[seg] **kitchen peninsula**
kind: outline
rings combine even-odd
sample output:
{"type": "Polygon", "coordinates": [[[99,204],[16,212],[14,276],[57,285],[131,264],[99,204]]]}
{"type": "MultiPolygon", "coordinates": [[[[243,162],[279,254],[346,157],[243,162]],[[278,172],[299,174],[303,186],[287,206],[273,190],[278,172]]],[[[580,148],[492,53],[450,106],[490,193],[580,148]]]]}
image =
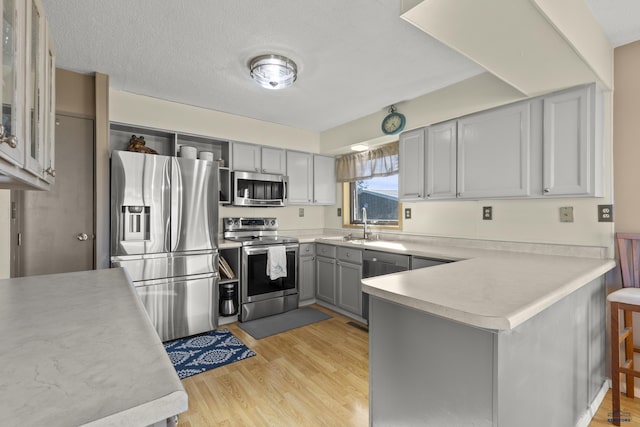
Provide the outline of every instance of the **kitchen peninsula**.
{"type": "Polygon", "coordinates": [[[0,353],[1,368],[0,405],[3,415],[2,424],[16,426],[77,426],[81,425],[102,426],[130,425],[159,427],[167,425],[167,419],[187,410],[187,395],[124,270],[111,269],[0,280],[0,337],[3,343],[0,353]]]}
{"type": "Polygon", "coordinates": [[[604,274],[615,266],[614,260],[479,250],[467,259],[455,254],[455,249],[432,246],[421,249],[423,253],[462,261],[363,280],[363,291],[370,294],[369,328],[370,332],[370,419],[372,425],[519,426],[586,426],[607,389],[605,366],[605,295],[604,274]]]}

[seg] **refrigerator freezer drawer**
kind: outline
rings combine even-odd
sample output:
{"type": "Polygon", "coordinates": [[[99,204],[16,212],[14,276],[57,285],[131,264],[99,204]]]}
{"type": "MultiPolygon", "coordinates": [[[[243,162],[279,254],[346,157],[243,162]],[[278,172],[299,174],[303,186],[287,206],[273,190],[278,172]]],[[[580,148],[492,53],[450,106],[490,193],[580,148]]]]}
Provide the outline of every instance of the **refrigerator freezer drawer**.
{"type": "Polygon", "coordinates": [[[136,286],[136,291],[147,312],[152,323],[163,342],[209,331],[216,329],[218,316],[217,291],[217,276],[195,279],[170,281],[159,284],[136,286]]]}
{"type": "Polygon", "coordinates": [[[116,257],[112,258],[112,265],[115,267],[122,267],[126,269],[133,282],[138,282],[147,280],[164,279],[169,277],[184,276],[199,274],[213,273],[218,271],[218,252],[205,252],[203,253],[177,254],[168,254],[139,257],[116,257]]]}

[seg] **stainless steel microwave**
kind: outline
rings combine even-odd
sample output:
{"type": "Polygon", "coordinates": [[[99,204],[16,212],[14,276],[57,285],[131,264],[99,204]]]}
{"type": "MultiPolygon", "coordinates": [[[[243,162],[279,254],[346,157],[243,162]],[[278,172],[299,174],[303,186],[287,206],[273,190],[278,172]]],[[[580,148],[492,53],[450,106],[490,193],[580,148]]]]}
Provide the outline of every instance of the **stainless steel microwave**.
{"type": "Polygon", "coordinates": [[[233,173],[233,184],[234,194],[232,204],[236,206],[273,207],[285,206],[287,202],[287,194],[288,178],[282,175],[278,175],[246,172],[237,171],[233,173]]]}

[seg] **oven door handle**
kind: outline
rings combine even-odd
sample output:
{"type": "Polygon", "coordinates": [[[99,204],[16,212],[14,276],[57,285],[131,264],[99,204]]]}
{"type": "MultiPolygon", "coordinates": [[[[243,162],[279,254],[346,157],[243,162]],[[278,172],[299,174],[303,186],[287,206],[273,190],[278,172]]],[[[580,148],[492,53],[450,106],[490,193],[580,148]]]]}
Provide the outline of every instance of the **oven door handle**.
{"type": "MultiPolygon", "coordinates": [[[[249,246],[243,247],[244,252],[248,255],[254,255],[258,254],[267,253],[269,247],[278,246],[281,245],[267,245],[263,246],[258,247],[254,246],[249,246]]],[[[299,244],[285,244],[284,246],[286,251],[294,250],[296,253],[299,247],[299,244]]]]}

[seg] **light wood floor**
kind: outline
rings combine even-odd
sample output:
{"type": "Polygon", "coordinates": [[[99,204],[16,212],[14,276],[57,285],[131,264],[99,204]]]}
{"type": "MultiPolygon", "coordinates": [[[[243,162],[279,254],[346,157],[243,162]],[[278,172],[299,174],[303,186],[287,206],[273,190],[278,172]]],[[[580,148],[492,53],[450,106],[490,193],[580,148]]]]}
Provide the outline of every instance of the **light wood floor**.
{"type": "MultiPolygon", "coordinates": [[[[640,427],[640,398],[630,399],[623,394],[621,396],[621,411],[628,412],[630,416],[630,422],[621,422],[621,426],[628,427],[640,427]]],[[[607,420],[611,413],[611,408],[612,404],[611,399],[611,389],[610,389],[594,417],[588,427],[610,427],[614,425],[610,423],[607,420]]]]}
{"type": "MultiPolygon", "coordinates": [[[[234,324],[224,326],[258,354],[254,357],[184,379],[183,384],[189,396],[189,411],[179,416],[178,427],[236,426],[367,426],[369,417],[368,408],[368,334],[347,324],[351,319],[314,304],[316,309],[329,313],[333,318],[257,341],[234,324]]],[[[622,423],[624,427],[640,427],[640,398],[629,399],[622,395],[622,410],[630,413],[631,421],[622,423]]],[[[609,427],[613,425],[606,421],[611,411],[611,391],[609,391],[589,427],[609,427]]]]}
{"type": "Polygon", "coordinates": [[[368,333],[347,324],[351,319],[313,304],[316,309],[332,314],[333,318],[259,340],[254,339],[235,324],[225,325],[230,331],[256,352],[256,356],[187,378],[182,382],[189,396],[189,411],[179,416],[178,427],[230,426],[368,426],[368,333]]]}

